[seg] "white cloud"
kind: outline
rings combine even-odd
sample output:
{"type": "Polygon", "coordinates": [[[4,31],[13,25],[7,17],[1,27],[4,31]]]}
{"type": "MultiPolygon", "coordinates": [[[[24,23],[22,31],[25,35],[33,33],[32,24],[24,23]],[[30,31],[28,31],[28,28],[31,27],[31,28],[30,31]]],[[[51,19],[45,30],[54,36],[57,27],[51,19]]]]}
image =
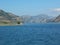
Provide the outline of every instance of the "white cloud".
{"type": "Polygon", "coordinates": [[[53,9],[53,11],[55,11],[60,12],[60,8],[57,8],[53,9]]]}

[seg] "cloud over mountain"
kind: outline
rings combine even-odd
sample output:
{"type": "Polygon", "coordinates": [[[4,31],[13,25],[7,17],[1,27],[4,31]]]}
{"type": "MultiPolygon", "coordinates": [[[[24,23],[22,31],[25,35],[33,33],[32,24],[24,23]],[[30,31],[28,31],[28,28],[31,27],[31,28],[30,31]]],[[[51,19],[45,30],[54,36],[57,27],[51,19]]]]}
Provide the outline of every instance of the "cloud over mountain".
{"type": "Polygon", "coordinates": [[[60,12],[60,8],[56,8],[54,9],[53,10],[53,11],[60,12]]]}

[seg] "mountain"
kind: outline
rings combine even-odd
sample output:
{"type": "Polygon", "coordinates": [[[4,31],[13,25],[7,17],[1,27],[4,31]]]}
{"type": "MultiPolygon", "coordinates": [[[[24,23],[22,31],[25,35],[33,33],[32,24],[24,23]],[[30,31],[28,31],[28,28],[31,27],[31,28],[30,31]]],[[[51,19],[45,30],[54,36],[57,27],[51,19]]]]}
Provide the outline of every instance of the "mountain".
{"type": "Polygon", "coordinates": [[[32,16],[28,15],[18,16],[12,13],[6,12],[2,10],[0,10],[0,24],[3,24],[1,23],[6,24],[14,24],[27,23],[46,23],[55,22],[53,23],[58,22],[56,23],[60,22],[60,15],[56,17],[49,16],[45,14],[35,15],[37,16],[32,16]]]}
{"type": "Polygon", "coordinates": [[[60,22],[60,15],[56,17],[54,17],[56,18],[51,21],[53,22],[60,22]]]}
{"type": "Polygon", "coordinates": [[[17,23],[18,20],[20,23],[20,17],[15,15],[16,14],[9,13],[2,10],[0,10],[0,23],[17,23]]]}
{"type": "Polygon", "coordinates": [[[26,16],[21,16],[21,17],[25,24],[26,23],[47,23],[48,20],[51,19],[51,16],[50,16],[43,14],[39,14],[41,15],[34,16],[24,15],[26,16]]]}

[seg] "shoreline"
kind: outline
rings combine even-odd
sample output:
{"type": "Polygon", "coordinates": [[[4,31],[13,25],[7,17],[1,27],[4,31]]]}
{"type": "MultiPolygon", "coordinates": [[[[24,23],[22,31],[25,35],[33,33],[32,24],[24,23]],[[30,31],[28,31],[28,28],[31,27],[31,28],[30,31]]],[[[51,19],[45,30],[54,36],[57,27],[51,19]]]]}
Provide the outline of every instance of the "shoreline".
{"type": "MultiPolygon", "coordinates": [[[[0,26],[17,26],[22,25],[24,24],[0,24],[0,26]]],[[[29,23],[30,24],[60,24],[60,23],[29,23]]],[[[27,24],[28,24],[28,23],[27,23],[27,24]]]]}
{"type": "Polygon", "coordinates": [[[21,25],[23,24],[0,24],[0,26],[14,26],[21,25]]]}

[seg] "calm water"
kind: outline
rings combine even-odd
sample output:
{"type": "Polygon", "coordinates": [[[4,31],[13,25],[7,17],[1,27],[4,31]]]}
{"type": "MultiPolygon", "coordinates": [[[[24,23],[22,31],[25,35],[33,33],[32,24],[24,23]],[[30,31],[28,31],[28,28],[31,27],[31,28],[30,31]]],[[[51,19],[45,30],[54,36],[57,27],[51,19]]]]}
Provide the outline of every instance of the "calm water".
{"type": "Polygon", "coordinates": [[[60,24],[31,24],[29,25],[28,23],[27,25],[15,26],[0,26],[0,45],[60,45],[60,24]]]}

